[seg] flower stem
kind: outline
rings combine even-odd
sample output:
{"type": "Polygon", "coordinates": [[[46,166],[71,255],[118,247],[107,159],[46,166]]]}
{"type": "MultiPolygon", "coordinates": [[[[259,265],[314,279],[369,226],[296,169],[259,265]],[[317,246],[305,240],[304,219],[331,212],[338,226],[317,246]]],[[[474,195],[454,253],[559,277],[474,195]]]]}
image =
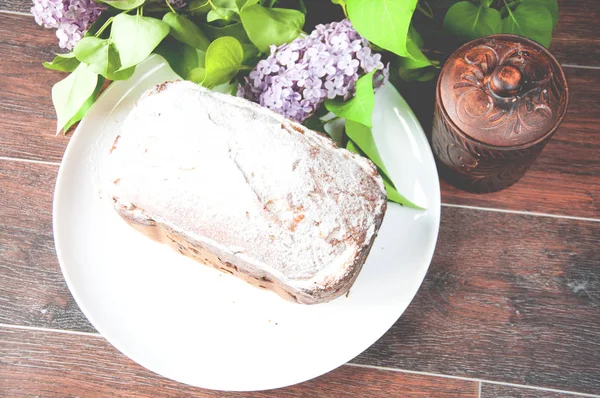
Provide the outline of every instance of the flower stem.
{"type": "Polygon", "coordinates": [[[114,17],[110,17],[98,31],[96,32],[95,37],[99,37],[113,21],[114,19],[114,17]]]}
{"type": "Polygon", "coordinates": [[[508,12],[508,14],[518,28],[520,29],[520,27],[517,21],[514,16],[510,7],[506,0],[503,0],[505,5],[508,12]]]}
{"type": "Polygon", "coordinates": [[[417,4],[417,9],[428,18],[433,19],[434,15],[433,16],[433,11],[429,5],[429,4],[425,2],[427,9],[426,9],[422,6],[420,0],[417,4]]]}
{"type": "Polygon", "coordinates": [[[177,13],[171,5],[169,1],[170,0],[165,0],[165,1],[167,5],[171,11],[172,12],[175,14],[177,14],[177,13]]]}

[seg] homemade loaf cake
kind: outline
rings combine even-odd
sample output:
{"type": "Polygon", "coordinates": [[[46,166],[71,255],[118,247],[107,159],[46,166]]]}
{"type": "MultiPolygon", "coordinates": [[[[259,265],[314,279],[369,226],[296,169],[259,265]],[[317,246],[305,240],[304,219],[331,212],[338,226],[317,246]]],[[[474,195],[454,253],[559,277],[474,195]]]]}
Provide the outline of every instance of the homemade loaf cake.
{"type": "Polygon", "coordinates": [[[386,195],[382,179],[370,161],[337,146],[328,138],[267,109],[243,99],[210,91],[190,82],[177,81],[160,84],[143,95],[125,121],[110,151],[110,194],[117,212],[132,226],[159,242],[167,243],[182,254],[244,279],[256,286],[274,291],[286,299],[307,304],[326,302],[346,293],[357,277],[373,243],[386,209],[386,195]]]}

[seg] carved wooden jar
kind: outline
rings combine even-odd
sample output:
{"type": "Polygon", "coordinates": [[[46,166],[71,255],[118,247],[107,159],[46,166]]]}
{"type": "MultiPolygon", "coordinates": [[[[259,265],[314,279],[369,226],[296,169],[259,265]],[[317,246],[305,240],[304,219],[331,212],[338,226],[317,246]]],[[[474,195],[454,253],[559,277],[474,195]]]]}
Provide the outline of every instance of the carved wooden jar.
{"type": "Polygon", "coordinates": [[[446,63],[438,79],[432,138],[433,150],[437,158],[442,176],[452,184],[464,189],[477,192],[490,192],[502,189],[518,181],[530,166],[558,127],[566,112],[568,101],[568,88],[564,73],[556,59],[543,47],[535,42],[520,36],[512,35],[493,35],[472,41],[459,48],[446,63]]]}

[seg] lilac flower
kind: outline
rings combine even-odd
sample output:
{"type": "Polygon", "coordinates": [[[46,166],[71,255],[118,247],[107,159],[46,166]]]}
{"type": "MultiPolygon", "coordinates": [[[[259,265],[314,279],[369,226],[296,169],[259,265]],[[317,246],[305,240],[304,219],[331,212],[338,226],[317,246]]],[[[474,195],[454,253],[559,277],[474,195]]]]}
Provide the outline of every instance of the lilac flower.
{"type": "Polygon", "coordinates": [[[368,41],[361,37],[348,20],[324,25],[319,25],[307,36],[295,40],[291,43],[277,47],[273,46],[267,59],[261,60],[239,88],[237,95],[251,100],[282,114],[287,117],[301,122],[311,116],[325,100],[340,97],[346,100],[354,95],[356,82],[360,76],[375,70],[374,87],[379,87],[386,81],[389,75],[388,68],[383,65],[380,54],[372,53],[368,41]]]}
{"type": "Polygon", "coordinates": [[[92,0],[33,0],[33,7],[30,9],[38,24],[47,28],[52,28],[57,29],[56,34],[59,40],[59,47],[71,50],[98,17],[102,11],[106,9],[106,5],[97,3],[92,0]]]}

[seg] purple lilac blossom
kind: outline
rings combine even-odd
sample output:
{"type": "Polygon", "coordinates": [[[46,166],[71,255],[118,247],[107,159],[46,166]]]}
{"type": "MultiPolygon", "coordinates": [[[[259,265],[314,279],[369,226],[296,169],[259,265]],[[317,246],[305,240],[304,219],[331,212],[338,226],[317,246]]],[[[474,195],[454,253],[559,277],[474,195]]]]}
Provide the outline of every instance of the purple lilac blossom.
{"type": "Polygon", "coordinates": [[[357,79],[364,74],[376,71],[374,82],[376,89],[388,79],[388,70],[381,61],[381,54],[372,53],[367,40],[361,37],[348,20],[323,25],[319,25],[306,37],[296,39],[292,42],[278,47],[271,46],[269,58],[259,61],[256,67],[245,79],[245,84],[240,85],[237,96],[249,99],[292,119],[301,122],[310,117],[326,99],[341,97],[345,100],[353,97],[357,79]]]}
{"type": "Polygon", "coordinates": [[[31,11],[37,23],[43,27],[57,29],[56,34],[59,40],[59,46],[64,49],[71,50],[98,17],[102,11],[106,9],[106,5],[97,3],[92,0],[33,0],[33,5],[31,11]]]}

